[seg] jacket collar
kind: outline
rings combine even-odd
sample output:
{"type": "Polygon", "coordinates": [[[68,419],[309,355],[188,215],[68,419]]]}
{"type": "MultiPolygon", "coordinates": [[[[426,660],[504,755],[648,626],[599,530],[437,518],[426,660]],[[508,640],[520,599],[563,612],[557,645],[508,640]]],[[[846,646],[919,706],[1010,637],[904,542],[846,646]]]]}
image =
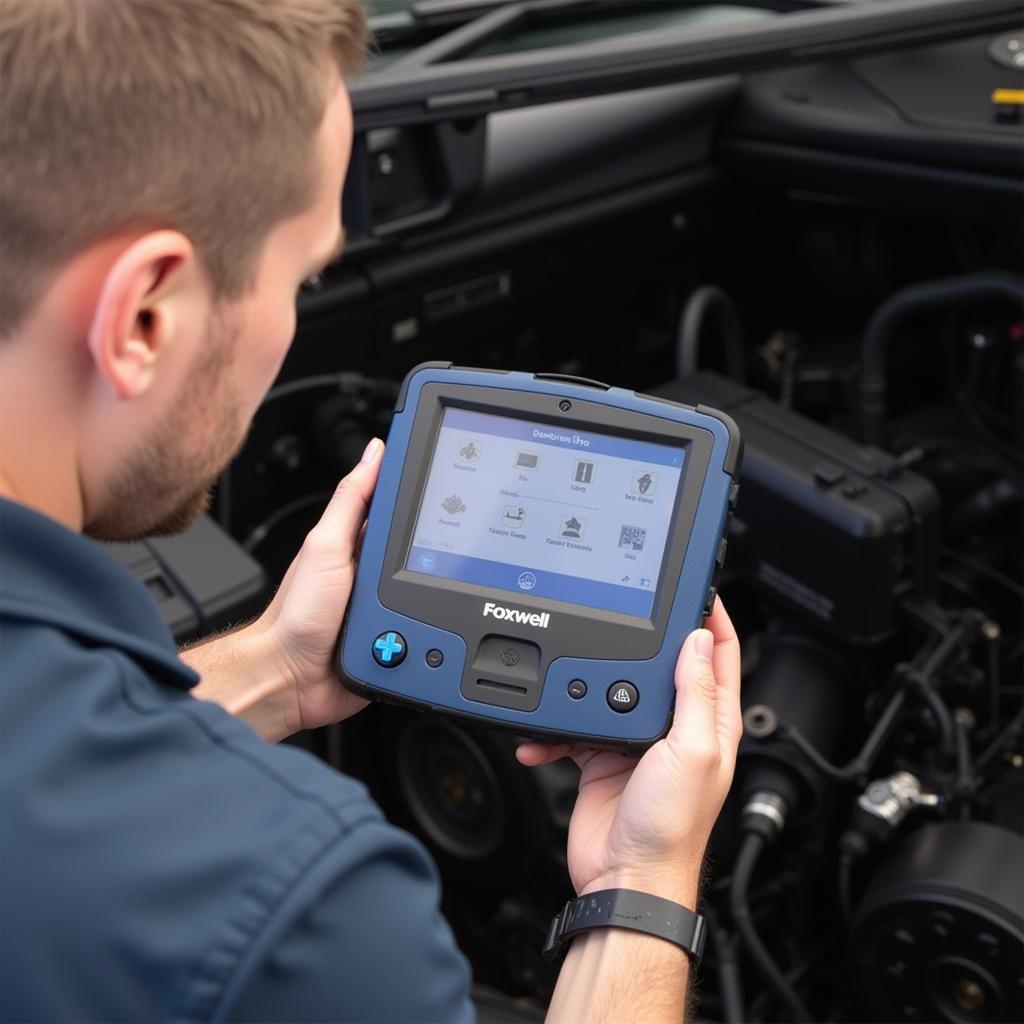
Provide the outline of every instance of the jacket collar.
{"type": "Polygon", "coordinates": [[[195,684],[199,676],[178,659],[174,640],[154,601],[141,583],[96,542],[27,507],[5,499],[0,499],[0,617],[49,624],[91,642],[120,649],[165,681],[188,689],[195,684]]]}

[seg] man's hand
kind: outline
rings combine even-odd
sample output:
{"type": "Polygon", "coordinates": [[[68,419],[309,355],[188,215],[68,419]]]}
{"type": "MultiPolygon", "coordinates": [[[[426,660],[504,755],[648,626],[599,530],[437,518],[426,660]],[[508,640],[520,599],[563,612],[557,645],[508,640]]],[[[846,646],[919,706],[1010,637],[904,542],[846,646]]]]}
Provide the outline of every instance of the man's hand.
{"type": "Polygon", "coordinates": [[[198,698],[213,700],[247,721],[266,739],[274,741],[298,731],[338,722],[361,710],[367,703],[345,690],[334,672],[334,653],[341,624],[352,590],[362,530],[379,471],[384,444],[375,438],[368,446],[360,463],[341,481],[318,524],[309,533],[265,613],[247,627],[184,652],[182,658],[200,672],[202,679],[193,692],[198,698]]]}
{"type": "Polygon", "coordinates": [[[523,764],[533,766],[571,755],[582,770],[579,793],[569,828],[568,864],[574,886],[579,894],[607,888],[630,888],[658,895],[694,908],[705,845],[732,781],[742,724],[740,701],[740,650],[735,631],[721,601],[717,601],[705,629],[692,632],[683,647],[674,673],[677,692],[675,718],[669,734],[646,752],[639,762],[625,755],[529,742],[519,748],[517,756],[523,764]]]}

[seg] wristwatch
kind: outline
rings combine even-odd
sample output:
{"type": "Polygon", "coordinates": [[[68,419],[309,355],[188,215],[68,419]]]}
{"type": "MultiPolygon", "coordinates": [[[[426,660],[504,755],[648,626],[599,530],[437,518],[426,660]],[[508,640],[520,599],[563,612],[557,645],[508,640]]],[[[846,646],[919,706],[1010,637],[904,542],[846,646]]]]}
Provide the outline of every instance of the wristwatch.
{"type": "Polygon", "coordinates": [[[679,946],[689,955],[695,966],[701,962],[706,939],[706,926],[704,918],[680,904],[650,894],[624,889],[610,889],[596,892],[570,900],[552,921],[543,950],[544,958],[554,961],[563,955],[571,939],[580,932],[599,927],[619,927],[642,932],[665,939],[679,946]]]}

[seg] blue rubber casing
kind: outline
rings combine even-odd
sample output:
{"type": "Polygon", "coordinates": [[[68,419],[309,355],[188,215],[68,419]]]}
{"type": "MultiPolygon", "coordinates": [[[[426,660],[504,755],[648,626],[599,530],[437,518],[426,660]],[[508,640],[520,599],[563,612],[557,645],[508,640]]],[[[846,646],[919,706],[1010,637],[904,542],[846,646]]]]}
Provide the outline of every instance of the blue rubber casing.
{"type": "MultiPolygon", "coordinates": [[[[725,414],[699,406],[695,409],[603,385],[518,372],[459,369],[436,363],[416,367],[403,383],[369,515],[352,597],[339,648],[339,674],[346,686],[360,695],[506,729],[550,741],[559,739],[601,747],[641,751],[668,732],[674,703],[674,669],[681,643],[709,611],[724,549],[722,542],[735,501],[741,442],[735,425],[725,414]],[[501,412],[501,393],[524,391],[598,404],[683,423],[707,431],[713,438],[710,458],[663,635],[655,656],[641,661],[586,658],[585,651],[569,652],[550,661],[537,709],[527,712],[468,700],[459,689],[468,653],[466,641],[457,633],[402,614],[381,603],[380,582],[408,445],[422,388],[434,382],[494,389],[495,411],[501,412]],[[399,667],[383,667],[372,657],[374,639],[392,629],[405,637],[409,654],[399,667]],[[636,707],[627,715],[612,710],[604,697],[610,686],[621,679],[633,682],[641,695],[636,707]],[[583,700],[574,700],[566,691],[573,679],[585,679],[588,690],[583,700]],[[430,669],[423,659],[428,649],[442,652],[442,666],[430,669]]],[[[497,601],[516,603],[509,594],[497,594],[497,601]]]]}

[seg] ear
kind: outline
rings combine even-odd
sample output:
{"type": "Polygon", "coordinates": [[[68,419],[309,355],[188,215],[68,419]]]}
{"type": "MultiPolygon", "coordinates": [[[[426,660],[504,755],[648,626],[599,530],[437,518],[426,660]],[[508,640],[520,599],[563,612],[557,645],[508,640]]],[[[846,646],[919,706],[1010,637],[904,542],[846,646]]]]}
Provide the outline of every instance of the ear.
{"type": "Polygon", "coordinates": [[[206,299],[204,277],[198,272],[193,246],[187,237],[177,231],[157,230],[138,238],[121,251],[105,275],[88,329],[88,346],[94,365],[118,399],[131,399],[145,394],[153,384],[160,359],[178,338],[190,318],[182,315],[181,302],[188,297],[206,299]]]}

